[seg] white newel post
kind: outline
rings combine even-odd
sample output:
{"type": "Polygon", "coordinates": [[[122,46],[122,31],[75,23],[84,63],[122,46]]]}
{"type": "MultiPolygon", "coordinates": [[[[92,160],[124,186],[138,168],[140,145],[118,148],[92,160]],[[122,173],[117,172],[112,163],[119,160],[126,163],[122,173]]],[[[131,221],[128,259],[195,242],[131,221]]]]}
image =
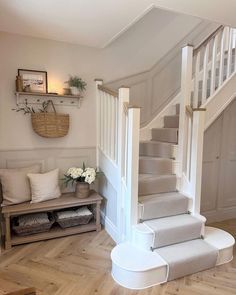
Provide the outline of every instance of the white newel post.
{"type": "MultiPolygon", "coordinates": [[[[178,173],[178,177],[183,181],[183,174],[185,169],[185,165],[187,150],[187,136],[188,118],[186,114],[186,106],[189,106],[191,102],[192,80],[192,75],[193,53],[193,47],[187,44],[182,50],[182,61],[181,84],[181,90],[180,113],[179,127],[178,154],[179,166],[178,173]]],[[[182,190],[183,185],[181,182],[179,189],[182,190]]]]}
{"type": "Polygon", "coordinates": [[[99,151],[101,138],[100,131],[101,118],[100,109],[101,111],[100,104],[100,95],[98,87],[98,85],[102,85],[103,84],[103,80],[101,79],[95,79],[96,87],[96,126],[97,124],[96,129],[96,166],[99,170],[99,151]]]}
{"type": "Polygon", "coordinates": [[[132,107],[128,109],[128,140],[127,145],[128,149],[127,166],[127,196],[125,201],[126,215],[126,229],[127,237],[130,241],[132,238],[132,227],[138,223],[138,191],[139,157],[139,145],[140,123],[140,108],[132,107]]]}
{"type": "Polygon", "coordinates": [[[125,170],[126,148],[125,150],[126,142],[126,133],[127,115],[126,110],[129,103],[129,95],[130,89],[125,87],[119,88],[118,101],[118,144],[117,148],[118,158],[119,182],[118,186],[117,205],[117,223],[119,239],[120,242],[125,240],[126,229],[125,228],[125,200],[126,190],[124,176],[125,170]]]}
{"type": "Polygon", "coordinates": [[[205,121],[205,109],[198,109],[194,110],[193,115],[193,122],[192,145],[191,168],[191,182],[193,201],[192,208],[192,212],[196,214],[200,214],[201,194],[202,172],[203,150],[204,133],[205,121]]]}

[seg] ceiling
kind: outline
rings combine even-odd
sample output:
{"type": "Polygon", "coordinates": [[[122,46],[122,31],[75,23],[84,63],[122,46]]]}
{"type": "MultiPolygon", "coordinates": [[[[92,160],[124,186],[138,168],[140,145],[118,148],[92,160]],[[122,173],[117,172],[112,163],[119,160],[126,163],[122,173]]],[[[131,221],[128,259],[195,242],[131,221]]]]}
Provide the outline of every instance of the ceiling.
{"type": "Polygon", "coordinates": [[[224,9],[222,9],[222,0],[197,0],[193,1],[185,0],[96,0],[13,0],[0,0],[0,30],[13,33],[55,40],[84,45],[93,47],[102,48],[109,44],[135,23],[154,7],[154,6],[200,17],[227,24],[236,25],[235,11],[236,11],[236,0],[224,0],[224,9]]]}

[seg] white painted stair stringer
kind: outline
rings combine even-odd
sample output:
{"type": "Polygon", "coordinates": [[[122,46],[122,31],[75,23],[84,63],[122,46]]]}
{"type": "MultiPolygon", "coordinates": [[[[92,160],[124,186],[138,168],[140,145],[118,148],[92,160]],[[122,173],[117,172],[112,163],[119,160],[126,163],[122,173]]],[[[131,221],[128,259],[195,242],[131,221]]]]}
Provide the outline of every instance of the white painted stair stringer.
{"type": "MultiPolygon", "coordinates": [[[[117,283],[127,288],[134,289],[143,289],[166,282],[168,273],[168,263],[157,253],[141,249],[136,246],[138,243],[136,241],[132,243],[122,243],[118,245],[113,249],[111,254],[112,264],[112,276],[117,283]]],[[[218,256],[216,266],[230,262],[233,257],[233,248],[235,241],[233,237],[228,233],[219,229],[211,227],[206,227],[204,241],[218,250],[218,256]]]]}

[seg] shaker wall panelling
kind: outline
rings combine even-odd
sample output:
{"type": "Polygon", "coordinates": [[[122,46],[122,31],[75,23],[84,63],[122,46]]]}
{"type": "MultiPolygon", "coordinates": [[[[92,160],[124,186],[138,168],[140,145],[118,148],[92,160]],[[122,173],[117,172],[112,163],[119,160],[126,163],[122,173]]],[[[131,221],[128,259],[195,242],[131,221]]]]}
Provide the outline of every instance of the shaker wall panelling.
{"type": "Polygon", "coordinates": [[[234,100],[225,110],[217,120],[206,130],[204,140],[203,166],[202,189],[201,213],[206,216],[209,222],[211,222],[234,218],[236,214],[236,137],[235,129],[236,123],[236,100],[234,100]]]}

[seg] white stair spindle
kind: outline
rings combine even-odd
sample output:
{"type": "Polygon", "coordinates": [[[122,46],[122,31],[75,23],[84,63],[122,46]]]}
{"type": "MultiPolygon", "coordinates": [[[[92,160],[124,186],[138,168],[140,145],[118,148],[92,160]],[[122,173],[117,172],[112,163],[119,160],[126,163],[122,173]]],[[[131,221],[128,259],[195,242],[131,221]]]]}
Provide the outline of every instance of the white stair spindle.
{"type": "Polygon", "coordinates": [[[200,51],[198,51],[197,54],[196,59],[195,70],[194,87],[194,92],[193,103],[193,107],[197,108],[199,103],[198,101],[199,97],[199,81],[200,65],[200,51]]]}
{"type": "Polygon", "coordinates": [[[110,136],[111,152],[111,156],[112,160],[116,161],[115,160],[115,99],[117,98],[111,97],[111,117],[110,136]]]}
{"type": "Polygon", "coordinates": [[[211,73],[211,78],[210,97],[213,94],[216,88],[216,71],[217,57],[218,41],[218,34],[217,34],[214,39],[213,43],[212,56],[211,73]]]}
{"type": "Polygon", "coordinates": [[[227,78],[229,77],[231,73],[232,61],[232,41],[233,35],[233,31],[230,27],[229,31],[229,35],[228,50],[227,66],[227,78]]]}
{"type": "Polygon", "coordinates": [[[218,87],[220,87],[223,82],[224,76],[224,65],[225,49],[225,42],[226,38],[227,30],[225,27],[222,33],[221,40],[220,58],[219,77],[219,83],[218,87]]]}
{"type": "Polygon", "coordinates": [[[111,143],[112,145],[111,139],[112,141],[111,136],[111,102],[112,98],[111,95],[108,95],[107,98],[107,105],[108,113],[107,132],[108,130],[107,135],[107,142],[108,146],[107,151],[108,151],[108,155],[112,160],[111,153],[111,143]]]}
{"type": "Polygon", "coordinates": [[[208,70],[209,54],[209,42],[206,46],[204,54],[203,71],[203,76],[202,93],[202,100],[201,104],[204,104],[206,102],[207,94],[207,86],[208,82],[207,84],[208,78],[208,70]]]}
{"type": "Polygon", "coordinates": [[[233,44],[234,48],[233,46],[234,49],[234,72],[236,72],[236,29],[233,29],[233,30],[234,46],[233,44]]]}

